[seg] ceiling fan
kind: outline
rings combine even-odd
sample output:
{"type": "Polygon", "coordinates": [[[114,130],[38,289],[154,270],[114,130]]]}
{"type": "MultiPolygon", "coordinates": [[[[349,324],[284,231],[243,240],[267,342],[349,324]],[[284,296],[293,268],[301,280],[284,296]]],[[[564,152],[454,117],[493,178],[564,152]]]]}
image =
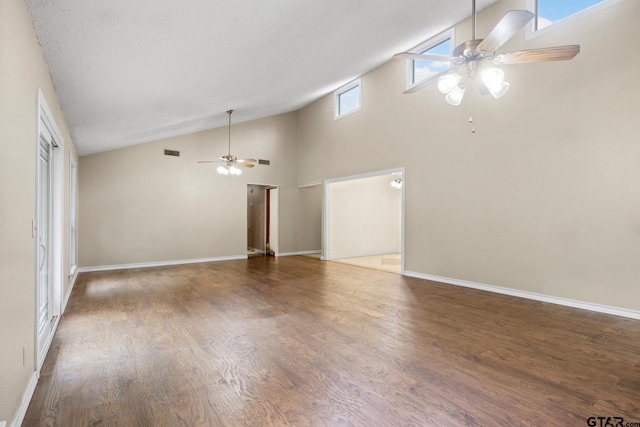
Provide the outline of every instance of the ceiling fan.
{"type": "Polygon", "coordinates": [[[446,101],[452,105],[460,105],[467,87],[460,82],[465,75],[470,79],[474,80],[481,94],[485,95],[489,93],[496,98],[503,96],[511,85],[504,80],[504,73],[502,69],[494,67],[493,65],[513,64],[536,62],[569,60],[575,57],[580,51],[580,45],[569,45],[508,52],[496,55],[496,50],[511,38],[536,15],[528,10],[512,10],[506,13],[503,17],[484,39],[476,39],[476,0],[472,0],[472,39],[458,45],[451,56],[406,52],[396,54],[393,58],[416,60],[440,61],[450,63],[450,68],[409,88],[403,93],[413,93],[423,88],[438,76],[438,88],[446,97],[446,101]]]}
{"type": "Polygon", "coordinates": [[[220,162],[224,163],[217,168],[217,172],[222,175],[239,175],[243,172],[238,166],[249,168],[253,168],[256,161],[255,159],[239,159],[231,154],[230,144],[231,124],[231,115],[234,110],[226,110],[229,118],[228,133],[228,154],[220,157],[215,160],[209,160],[199,161],[196,163],[207,163],[220,162]]]}

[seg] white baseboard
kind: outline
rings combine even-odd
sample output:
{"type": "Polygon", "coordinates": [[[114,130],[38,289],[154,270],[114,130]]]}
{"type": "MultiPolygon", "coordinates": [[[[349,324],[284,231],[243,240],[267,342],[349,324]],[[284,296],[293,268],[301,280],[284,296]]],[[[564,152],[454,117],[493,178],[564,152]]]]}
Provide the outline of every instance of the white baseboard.
{"type": "MultiPolygon", "coordinates": [[[[11,425],[14,427],[19,427],[21,426],[25,416],[35,390],[38,380],[38,375],[36,371],[34,371],[28,385],[27,389],[25,390],[19,411],[11,425]]],[[[2,427],[1,423],[0,427],[2,427]]]]}
{"type": "Polygon", "coordinates": [[[307,255],[312,254],[321,253],[320,249],[316,250],[301,251],[287,252],[281,252],[276,254],[276,256],[294,256],[307,255]]]}
{"type": "Polygon", "coordinates": [[[248,259],[246,254],[240,255],[206,258],[192,259],[176,260],[155,262],[135,263],[129,264],[111,265],[87,267],[81,267],[77,270],[80,272],[90,272],[103,271],[127,269],[144,268],[152,267],[169,266],[187,264],[213,262],[248,259]]]}
{"type": "Polygon", "coordinates": [[[631,310],[622,308],[603,305],[541,294],[501,287],[467,281],[409,271],[405,271],[404,275],[411,277],[476,289],[528,299],[546,302],[576,308],[613,315],[640,320],[640,311],[631,310]]]}

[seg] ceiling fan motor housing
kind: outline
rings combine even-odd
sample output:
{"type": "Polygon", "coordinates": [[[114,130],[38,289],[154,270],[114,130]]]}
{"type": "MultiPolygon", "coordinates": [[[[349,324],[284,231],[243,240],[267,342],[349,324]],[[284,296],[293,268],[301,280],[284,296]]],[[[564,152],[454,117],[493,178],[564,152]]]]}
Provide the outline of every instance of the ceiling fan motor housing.
{"type": "Polygon", "coordinates": [[[478,45],[484,40],[480,39],[476,39],[474,40],[469,40],[460,44],[455,48],[453,52],[453,56],[463,58],[467,62],[479,59],[482,59],[481,51],[478,49],[478,45]]]}

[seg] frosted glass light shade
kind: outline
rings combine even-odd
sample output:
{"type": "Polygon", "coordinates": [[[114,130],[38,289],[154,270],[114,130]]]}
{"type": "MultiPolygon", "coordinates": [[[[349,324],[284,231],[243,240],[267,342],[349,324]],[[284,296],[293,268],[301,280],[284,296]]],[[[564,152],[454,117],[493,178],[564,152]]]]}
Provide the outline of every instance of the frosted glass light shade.
{"type": "Polygon", "coordinates": [[[460,104],[462,100],[466,89],[464,85],[458,85],[449,92],[445,98],[445,99],[450,105],[454,105],[455,106],[460,105],[460,104]]]}
{"type": "Polygon", "coordinates": [[[243,172],[242,171],[241,169],[233,165],[226,164],[218,167],[217,172],[222,175],[239,175],[243,172]]]}
{"type": "Polygon", "coordinates": [[[497,99],[501,97],[506,93],[510,86],[510,84],[503,81],[504,77],[504,71],[498,68],[488,68],[484,69],[480,72],[480,76],[483,82],[490,93],[497,99]]]}
{"type": "Polygon", "coordinates": [[[503,81],[498,84],[494,86],[487,86],[488,89],[492,96],[497,99],[501,97],[506,93],[510,86],[510,84],[506,82],[503,81]]]}
{"type": "Polygon", "coordinates": [[[500,85],[499,84],[503,81],[504,77],[504,70],[497,68],[485,68],[480,71],[480,75],[485,85],[489,88],[500,85]]]}
{"type": "Polygon", "coordinates": [[[437,84],[438,88],[443,94],[447,94],[457,86],[461,79],[461,75],[457,73],[453,73],[451,74],[447,74],[439,78],[437,84]]]}

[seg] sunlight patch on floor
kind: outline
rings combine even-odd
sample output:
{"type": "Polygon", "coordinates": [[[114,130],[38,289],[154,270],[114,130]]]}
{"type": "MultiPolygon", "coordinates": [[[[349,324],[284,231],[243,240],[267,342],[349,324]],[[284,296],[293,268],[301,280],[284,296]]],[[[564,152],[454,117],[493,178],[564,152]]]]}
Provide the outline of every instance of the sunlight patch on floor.
{"type": "Polygon", "coordinates": [[[402,259],[400,253],[394,253],[390,254],[387,254],[371,256],[346,258],[338,259],[333,259],[332,261],[340,263],[375,269],[392,272],[400,274],[401,270],[402,259]]]}

